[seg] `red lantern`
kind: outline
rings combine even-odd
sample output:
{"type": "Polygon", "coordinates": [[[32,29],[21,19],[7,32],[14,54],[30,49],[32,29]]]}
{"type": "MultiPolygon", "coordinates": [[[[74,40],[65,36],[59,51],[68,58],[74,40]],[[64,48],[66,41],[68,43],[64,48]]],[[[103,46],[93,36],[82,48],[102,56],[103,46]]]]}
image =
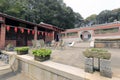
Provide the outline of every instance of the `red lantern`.
{"type": "Polygon", "coordinates": [[[21,32],[24,33],[24,28],[21,28],[21,32]]]}
{"type": "Polygon", "coordinates": [[[45,32],[41,32],[43,36],[44,33],[45,32]]]}
{"type": "Polygon", "coordinates": [[[35,34],[35,32],[36,31],[32,30],[32,34],[35,34]]]}
{"type": "Polygon", "coordinates": [[[39,30],[38,32],[38,36],[40,34],[39,30]]]}
{"type": "Polygon", "coordinates": [[[11,30],[10,29],[10,26],[8,24],[6,27],[7,31],[11,30]]]}
{"type": "Polygon", "coordinates": [[[30,34],[30,29],[28,29],[28,34],[30,34]]]}
{"type": "Polygon", "coordinates": [[[47,34],[49,33],[45,32],[45,36],[49,35],[47,34]]]}
{"type": "Polygon", "coordinates": [[[16,33],[18,31],[17,27],[15,27],[14,30],[16,33]]]}
{"type": "Polygon", "coordinates": [[[50,33],[48,33],[48,36],[50,36],[50,33]]]}

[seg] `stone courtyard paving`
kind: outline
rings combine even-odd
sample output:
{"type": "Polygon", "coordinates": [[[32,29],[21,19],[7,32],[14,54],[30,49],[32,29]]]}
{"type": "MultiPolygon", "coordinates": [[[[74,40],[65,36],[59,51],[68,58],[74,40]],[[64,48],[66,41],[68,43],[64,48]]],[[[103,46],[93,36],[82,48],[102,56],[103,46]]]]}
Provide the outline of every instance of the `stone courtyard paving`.
{"type": "MultiPolygon", "coordinates": [[[[65,48],[67,49],[59,50],[53,50],[52,56],[51,60],[57,62],[65,64],[74,66],[80,68],[84,69],[84,57],[82,52],[87,48],[65,48]]],[[[120,49],[107,49],[112,55],[111,60],[111,64],[112,68],[113,76],[118,77],[120,78],[120,49]]]]}

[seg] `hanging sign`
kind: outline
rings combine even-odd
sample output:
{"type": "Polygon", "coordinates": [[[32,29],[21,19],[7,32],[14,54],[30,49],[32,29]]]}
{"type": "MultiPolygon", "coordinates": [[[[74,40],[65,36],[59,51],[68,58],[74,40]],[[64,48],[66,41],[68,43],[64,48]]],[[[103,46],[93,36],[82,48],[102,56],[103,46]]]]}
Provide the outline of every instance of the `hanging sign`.
{"type": "Polygon", "coordinates": [[[38,30],[38,35],[40,35],[40,32],[38,30]]]}

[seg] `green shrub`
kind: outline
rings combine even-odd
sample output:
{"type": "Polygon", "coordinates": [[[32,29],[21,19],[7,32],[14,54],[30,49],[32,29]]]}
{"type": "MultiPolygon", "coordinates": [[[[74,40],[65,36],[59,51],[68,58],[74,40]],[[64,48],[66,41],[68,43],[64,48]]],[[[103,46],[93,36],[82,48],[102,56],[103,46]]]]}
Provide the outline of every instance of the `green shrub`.
{"type": "Polygon", "coordinates": [[[94,48],[90,48],[92,49],[88,49],[92,51],[103,52],[108,52],[108,51],[104,49],[94,48]]]}
{"type": "Polygon", "coordinates": [[[50,55],[52,52],[50,49],[36,49],[38,50],[33,50],[32,53],[33,55],[38,56],[44,56],[42,57],[50,55]]]}
{"type": "Polygon", "coordinates": [[[106,59],[110,59],[111,57],[111,55],[107,50],[103,49],[93,48],[89,48],[91,49],[86,49],[83,53],[85,57],[91,58],[95,58],[93,57],[97,58],[106,59]]]}
{"type": "Polygon", "coordinates": [[[29,47],[18,47],[14,49],[16,50],[14,51],[28,51],[29,47]]]}
{"type": "Polygon", "coordinates": [[[111,57],[111,54],[107,52],[100,52],[100,58],[103,59],[108,59],[108,61],[111,57]]]}
{"type": "Polygon", "coordinates": [[[92,53],[90,53],[89,49],[86,49],[86,51],[83,51],[84,56],[89,58],[93,57],[92,53]]]}

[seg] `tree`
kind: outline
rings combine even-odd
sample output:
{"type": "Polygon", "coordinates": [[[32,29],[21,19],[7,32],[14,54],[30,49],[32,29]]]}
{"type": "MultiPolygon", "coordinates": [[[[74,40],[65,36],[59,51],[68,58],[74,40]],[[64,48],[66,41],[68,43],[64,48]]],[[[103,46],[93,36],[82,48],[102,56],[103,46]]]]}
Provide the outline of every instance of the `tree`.
{"type": "Polygon", "coordinates": [[[102,11],[99,15],[98,14],[96,18],[97,20],[98,25],[99,24],[112,22],[113,20],[112,16],[113,18],[113,16],[111,11],[109,10],[106,10],[102,11]]]}
{"type": "Polygon", "coordinates": [[[89,24],[90,26],[94,24],[96,24],[96,16],[98,15],[95,14],[93,14],[91,15],[85,19],[85,20],[88,26],[89,24]]]}
{"type": "Polygon", "coordinates": [[[20,2],[13,0],[0,0],[1,4],[0,2],[0,12],[1,12],[11,15],[11,16],[20,17],[23,11],[23,7],[20,2]]]}
{"type": "Polygon", "coordinates": [[[82,16],[78,13],[74,13],[75,19],[75,24],[74,24],[76,28],[79,27],[81,27],[81,25],[83,21],[83,20],[82,16]]]}
{"type": "Polygon", "coordinates": [[[112,12],[114,16],[114,20],[120,21],[120,8],[112,10],[112,12]]]}
{"type": "Polygon", "coordinates": [[[0,12],[6,13],[7,14],[13,16],[33,22],[38,23],[42,22],[51,24],[57,26],[61,28],[67,29],[68,28],[74,28],[76,24],[79,24],[80,23],[79,18],[82,19],[81,15],[77,13],[77,15],[69,6],[68,8],[64,2],[63,4],[63,0],[0,0],[1,4],[0,2],[0,12]]]}

